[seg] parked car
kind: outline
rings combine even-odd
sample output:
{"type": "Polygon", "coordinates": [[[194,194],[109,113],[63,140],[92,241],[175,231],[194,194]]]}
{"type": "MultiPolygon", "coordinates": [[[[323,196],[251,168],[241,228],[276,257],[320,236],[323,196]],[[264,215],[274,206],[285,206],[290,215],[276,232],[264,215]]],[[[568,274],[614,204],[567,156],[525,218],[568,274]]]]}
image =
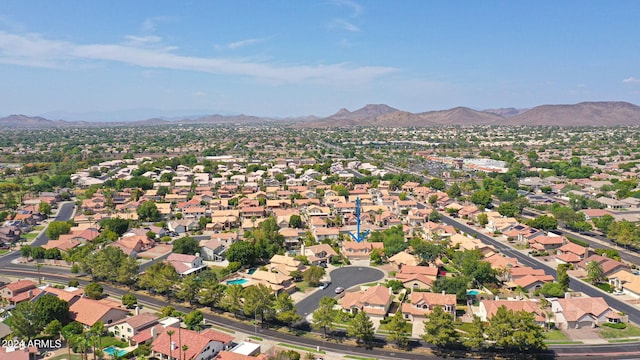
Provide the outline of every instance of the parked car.
{"type": "Polygon", "coordinates": [[[344,288],[342,287],[338,287],[335,289],[335,293],[338,294],[342,293],[344,290],[344,288]]]}
{"type": "Polygon", "coordinates": [[[321,283],[321,286],[320,284],[319,289],[323,290],[327,288],[331,283],[329,282],[323,282],[325,283],[321,283]]]}

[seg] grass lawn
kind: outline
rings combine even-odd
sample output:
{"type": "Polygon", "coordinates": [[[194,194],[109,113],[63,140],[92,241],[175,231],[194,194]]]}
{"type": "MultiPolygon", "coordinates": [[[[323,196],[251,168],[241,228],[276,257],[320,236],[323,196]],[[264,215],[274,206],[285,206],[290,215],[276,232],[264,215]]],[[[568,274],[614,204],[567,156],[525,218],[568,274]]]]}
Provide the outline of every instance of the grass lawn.
{"type": "Polygon", "coordinates": [[[11,250],[2,249],[4,250],[0,250],[0,255],[4,254],[10,251],[11,250]]]}
{"type": "Polygon", "coordinates": [[[471,323],[454,323],[454,328],[455,328],[466,333],[470,333],[471,332],[473,328],[473,324],[471,323]]]}
{"type": "Polygon", "coordinates": [[[614,339],[630,337],[635,337],[640,336],[640,328],[634,325],[628,323],[626,329],[616,329],[605,327],[604,326],[600,328],[600,333],[603,338],[610,339],[614,339]]]}
{"type": "Polygon", "coordinates": [[[33,228],[35,231],[39,231],[44,229],[46,227],[43,225],[40,225],[36,226],[33,228]]]}
{"type": "Polygon", "coordinates": [[[456,268],[449,264],[445,264],[444,267],[447,273],[453,273],[457,272],[456,268]]]}
{"type": "Polygon", "coordinates": [[[27,240],[31,240],[35,239],[38,235],[38,233],[36,232],[31,232],[29,233],[28,233],[24,235],[27,240]]]}
{"type": "Polygon", "coordinates": [[[310,287],[308,282],[306,281],[300,281],[302,282],[297,282],[295,283],[298,290],[298,291],[303,292],[303,293],[312,288],[313,287],[310,287]]]}
{"type": "Polygon", "coordinates": [[[103,336],[101,339],[101,344],[102,348],[105,348],[110,346],[114,346],[119,348],[123,348],[128,346],[129,345],[125,342],[119,340],[114,337],[107,336],[103,336]]]}
{"type": "Polygon", "coordinates": [[[561,331],[559,330],[552,330],[550,331],[545,332],[545,338],[546,340],[555,341],[565,341],[570,339],[561,331]]]}
{"type": "MultiPolygon", "coordinates": [[[[380,324],[379,329],[378,327],[378,332],[389,332],[388,325],[389,324],[380,324]]],[[[404,329],[407,333],[411,334],[412,330],[412,324],[410,323],[406,323],[404,329]]]]}
{"type": "Polygon", "coordinates": [[[613,291],[613,290],[610,284],[606,283],[599,283],[595,285],[595,286],[604,291],[609,292],[609,293],[613,291]]]}
{"type": "Polygon", "coordinates": [[[59,355],[49,359],[51,360],[82,360],[82,355],[75,354],[71,354],[71,358],[69,359],[69,356],[66,354],[62,355],[59,355]]]}
{"type": "Polygon", "coordinates": [[[283,343],[279,343],[276,345],[283,347],[285,347],[299,350],[308,352],[325,354],[325,351],[322,350],[318,351],[314,348],[307,347],[289,344],[283,343]]]}
{"type": "Polygon", "coordinates": [[[529,248],[528,245],[519,243],[512,245],[514,247],[519,250],[525,250],[529,248]]]}

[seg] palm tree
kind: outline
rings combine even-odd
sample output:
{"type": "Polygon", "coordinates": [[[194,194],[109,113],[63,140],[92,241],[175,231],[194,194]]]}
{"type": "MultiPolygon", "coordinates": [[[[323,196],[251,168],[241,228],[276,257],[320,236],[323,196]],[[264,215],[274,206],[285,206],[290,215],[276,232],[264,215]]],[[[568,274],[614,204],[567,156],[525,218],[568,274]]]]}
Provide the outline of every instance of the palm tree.
{"type": "Polygon", "coordinates": [[[604,276],[604,272],[601,264],[596,261],[592,261],[586,264],[586,271],[589,278],[593,284],[599,283],[599,282],[603,280],[604,276]]]}
{"type": "Polygon", "coordinates": [[[183,356],[183,360],[186,360],[186,353],[189,348],[188,345],[182,345],[181,350],[182,348],[183,356]]]}
{"type": "Polygon", "coordinates": [[[170,344],[169,342],[170,348],[169,347],[170,352],[170,360],[173,360],[172,352],[173,348],[172,339],[172,335],[176,332],[173,330],[168,330],[167,333],[168,337],[169,335],[170,344]]]}

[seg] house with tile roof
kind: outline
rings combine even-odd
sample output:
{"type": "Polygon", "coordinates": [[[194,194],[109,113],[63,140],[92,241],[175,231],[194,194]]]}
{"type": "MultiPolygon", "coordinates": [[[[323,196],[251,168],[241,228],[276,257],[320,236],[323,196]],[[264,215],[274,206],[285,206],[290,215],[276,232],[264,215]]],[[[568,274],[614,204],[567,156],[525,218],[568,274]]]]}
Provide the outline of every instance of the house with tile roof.
{"type": "Polygon", "coordinates": [[[627,295],[629,295],[636,299],[640,299],[640,276],[636,275],[632,273],[627,270],[620,270],[608,276],[608,282],[614,289],[621,290],[627,295]]]}
{"type": "Polygon", "coordinates": [[[346,292],[342,300],[341,305],[344,310],[354,314],[360,311],[365,312],[368,316],[385,317],[387,314],[393,298],[392,290],[382,285],[378,285],[367,288],[363,291],[353,292],[346,292]]]}
{"type": "Polygon", "coordinates": [[[117,321],[107,328],[107,331],[114,334],[115,337],[125,341],[129,341],[136,335],[146,329],[159,324],[159,317],[152,313],[143,313],[117,321]]]}
{"type": "Polygon", "coordinates": [[[40,293],[40,289],[36,289],[36,283],[30,280],[20,280],[6,285],[0,289],[0,297],[10,303],[15,305],[19,302],[32,299],[35,296],[40,293]]]}
{"type": "Polygon", "coordinates": [[[584,247],[580,245],[571,242],[567,242],[556,250],[556,259],[563,263],[571,264],[575,264],[583,260],[590,255],[589,247],[584,247]]]}
{"type": "Polygon", "coordinates": [[[402,281],[405,287],[417,290],[417,289],[424,290],[430,290],[434,282],[437,278],[439,271],[438,267],[434,266],[416,266],[405,264],[400,267],[400,271],[396,273],[396,279],[402,281]]]}
{"type": "Polygon", "coordinates": [[[83,297],[70,305],[69,310],[71,319],[79,322],[87,328],[89,328],[99,321],[108,326],[127,317],[128,311],[125,309],[111,306],[99,301],[86,298],[83,297]]]}
{"type": "Polygon", "coordinates": [[[231,351],[220,351],[220,353],[216,356],[215,360],[265,360],[269,357],[265,354],[259,354],[256,356],[252,356],[239,353],[231,351]]]}
{"type": "Polygon", "coordinates": [[[551,302],[552,311],[555,316],[555,324],[561,329],[574,329],[585,327],[594,327],[604,323],[619,323],[621,320],[621,315],[609,307],[603,297],[576,297],[575,298],[553,299],[551,302]]]}
{"type": "Polygon", "coordinates": [[[545,317],[538,303],[530,300],[481,300],[479,304],[477,312],[474,314],[480,317],[482,321],[489,321],[496,313],[501,306],[505,306],[507,310],[511,310],[515,312],[524,311],[528,313],[533,313],[535,316],[535,322],[541,326],[545,325],[545,317]]]}
{"type": "Polygon", "coordinates": [[[392,256],[388,259],[389,263],[393,264],[399,267],[404,265],[417,266],[420,264],[420,260],[417,256],[410,253],[406,251],[402,251],[392,256]]]}
{"type": "Polygon", "coordinates": [[[575,265],[577,268],[585,270],[588,263],[592,261],[595,261],[600,264],[603,270],[603,276],[607,277],[608,276],[620,270],[630,270],[630,266],[623,263],[600,255],[594,254],[588,257],[575,265]]]}
{"type": "Polygon", "coordinates": [[[337,254],[332,247],[328,244],[317,244],[319,245],[307,246],[303,246],[301,251],[303,255],[307,256],[307,258],[312,265],[317,265],[322,262],[326,263],[330,263],[332,257],[337,256],[337,254]]]}
{"type": "Polygon", "coordinates": [[[184,329],[179,328],[175,330],[171,336],[165,331],[160,332],[152,344],[152,352],[151,356],[161,360],[206,360],[214,358],[219,352],[228,348],[234,340],[232,336],[209,329],[201,332],[184,329]]]}
{"type": "Polygon", "coordinates": [[[194,255],[171,253],[167,258],[167,262],[174,267],[177,273],[181,276],[185,276],[193,273],[197,273],[205,269],[206,269],[207,265],[203,263],[203,259],[198,254],[194,255]]]}
{"type": "Polygon", "coordinates": [[[381,242],[363,242],[347,241],[343,241],[342,246],[341,253],[345,256],[350,260],[368,260],[370,256],[373,249],[378,249],[383,250],[385,245],[381,242]]]}
{"type": "Polygon", "coordinates": [[[417,316],[419,318],[424,318],[436,307],[440,307],[445,311],[455,316],[456,304],[456,294],[448,294],[425,292],[412,292],[410,296],[410,303],[402,303],[402,313],[404,318],[413,322],[417,316]]]}

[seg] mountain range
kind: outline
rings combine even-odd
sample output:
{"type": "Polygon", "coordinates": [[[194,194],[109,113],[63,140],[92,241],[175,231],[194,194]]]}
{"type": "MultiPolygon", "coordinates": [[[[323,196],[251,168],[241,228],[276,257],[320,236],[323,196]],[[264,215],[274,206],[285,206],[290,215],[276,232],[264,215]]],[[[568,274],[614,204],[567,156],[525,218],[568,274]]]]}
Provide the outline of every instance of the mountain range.
{"type": "Polygon", "coordinates": [[[375,105],[371,104],[355,111],[341,109],[331,116],[322,118],[314,116],[281,119],[244,115],[211,115],[171,120],[164,118],[153,118],[139,121],[101,122],[50,120],[43,117],[33,117],[22,115],[12,115],[0,119],[0,128],[13,129],[65,128],[82,127],[129,126],[143,126],[177,124],[215,124],[224,125],[272,123],[298,127],[308,127],[312,128],[368,126],[385,127],[428,127],[451,126],[495,125],[512,126],[629,126],[640,125],[640,107],[631,103],[608,101],[604,102],[585,102],[569,105],[543,105],[528,109],[505,108],[501,109],[476,110],[466,107],[460,107],[444,110],[413,113],[393,108],[383,104],[375,105]]]}

